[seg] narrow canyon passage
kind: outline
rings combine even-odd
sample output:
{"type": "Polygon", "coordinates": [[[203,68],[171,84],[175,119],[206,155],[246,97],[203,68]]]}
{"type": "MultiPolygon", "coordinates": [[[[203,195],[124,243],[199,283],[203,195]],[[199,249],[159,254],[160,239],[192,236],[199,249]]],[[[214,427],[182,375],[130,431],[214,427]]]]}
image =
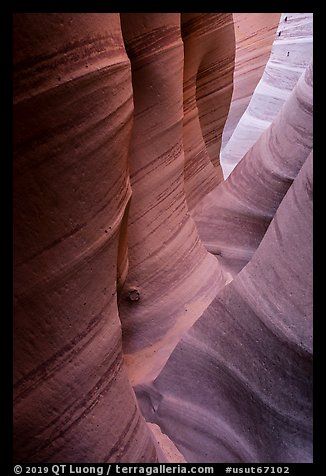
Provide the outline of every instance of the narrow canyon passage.
{"type": "MultiPolygon", "coordinates": [[[[308,47],[311,43],[310,14],[154,13],[14,13],[13,32],[14,311],[13,322],[14,354],[13,446],[15,463],[77,462],[81,463],[234,462],[312,462],[312,253],[313,69],[308,47]],[[288,21],[283,47],[300,37],[300,24],[308,40],[296,48],[296,62],[302,66],[286,98],[278,104],[268,126],[237,161],[237,128],[259,90],[259,80],[268,73],[280,32],[288,21]],[[225,181],[220,159],[229,144],[229,168],[239,162],[225,181]]],[[[288,75],[289,70],[282,66],[277,71],[288,75]]]]}
{"type": "Polygon", "coordinates": [[[300,77],[297,83],[271,124],[262,134],[236,167],[228,178],[211,192],[197,205],[192,214],[197,226],[200,237],[206,248],[213,254],[218,256],[220,262],[235,276],[251,259],[263,237],[277,209],[313,146],[313,67],[310,63],[300,77]]]}
{"type": "Polygon", "coordinates": [[[220,292],[199,320],[184,334],[159,377],[150,385],[136,387],[143,412],[148,420],[157,424],[175,442],[187,461],[194,462],[311,462],[312,420],[312,173],[312,152],[284,198],[254,256],[233,281],[220,292]]]}

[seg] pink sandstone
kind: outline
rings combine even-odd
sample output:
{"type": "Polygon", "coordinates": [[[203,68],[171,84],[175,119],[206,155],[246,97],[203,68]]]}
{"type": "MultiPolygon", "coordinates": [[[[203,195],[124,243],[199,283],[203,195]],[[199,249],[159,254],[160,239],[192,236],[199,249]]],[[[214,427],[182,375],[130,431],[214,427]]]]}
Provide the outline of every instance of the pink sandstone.
{"type": "MultiPolygon", "coordinates": [[[[69,462],[113,463],[198,462],[311,462],[311,409],[312,343],[311,335],[312,289],[312,65],[308,67],[270,125],[224,183],[219,160],[222,133],[231,103],[237,37],[231,13],[20,13],[14,15],[14,107],[14,463],[69,462]]],[[[260,72],[273,36],[267,26],[280,14],[253,14],[265,26],[256,33],[260,72]]],[[[249,51],[242,84],[247,101],[259,76],[253,72],[253,53],[249,51]]]]}

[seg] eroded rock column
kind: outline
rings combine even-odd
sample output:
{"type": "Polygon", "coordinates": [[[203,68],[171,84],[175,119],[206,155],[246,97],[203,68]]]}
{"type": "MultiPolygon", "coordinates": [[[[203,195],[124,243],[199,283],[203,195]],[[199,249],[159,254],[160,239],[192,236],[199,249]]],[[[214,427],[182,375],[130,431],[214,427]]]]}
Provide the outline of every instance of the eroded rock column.
{"type": "Polygon", "coordinates": [[[159,425],[178,447],[188,462],[267,463],[312,462],[312,152],[284,198],[260,245],[250,263],[217,296],[204,314],[181,339],[160,375],[151,385],[140,386],[136,389],[142,409],[148,420],[159,425]]]}
{"type": "Polygon", "coordinates": [[[254,91],[263,74],[267,62],[270,56],[272,46],[274,41],[280,18],[280,13],[233,13],[235,35],[236,41],[236,50],[234,76],[234,85],[231,105],[223,131],[222,142],[222,149],[225,147],[240,119],[247,107],[254,91]]]}
{"type": "Polygon", "coordinates": [[[235,47],[234,29],[232,14],[228,13],[181,13],[182,38],[184,43],[184,120],[183,141],[185,153],[185,188],[188,206],[190,210],[223,179],[222,169],[219,164],[219,154],[224,124],[226,120],[232,96],[235,47]]]}
{"type": "MultiPolygon", "coordinates": [[[[227,141],[230,135],[230,127],[233,120],[233,102],[223,135],[223,143],[221,153],[221,162],[225,179],[229,175],[236,165],[254,144],[263,132],[268,128],[295,86],[301,75],[312,60],[313,52],[313,13],[283,13],[278,26],[270,56],[263,74],[251,98],[248,106],[235,128],[229,141],[227,141]]],[[[253,14],[256,15],[263,15],[268,18],[276,14],[253,14]]],[[[237,74],[235,75],[235,95],[237,90],[237,74]]],[[[256,49],[256,36],[254,45],[256,49]]]]}
{"type": "Polygon", "coordinates": [[[313,79],[312,66],[311,64],[301,76],[296,86],[269,128],[261,135],[259,139],[240,162],[226,181],[222,183],[201,201],[194,211],[193,215],[197,225],[200,237],[209,251],[218,256],[220,261],[232,274],[236,274],[250,259],[257,248],[281,201],[311,150],[313,142],[313,79]]]}
{"type": "Polygon", "coordinates": [[[127,52],[131,62],[135,112],[129,159],[133,195],[131,200],[128,227],[129,273],[118,305],[123,328],[123,346],[130,379],[133,384],[151,380],[158,375],[183,332],[201,315],[226,280],[216,259],[206,251],[199,239],[195,225],[189,214],[184,191],[184,156],[182,139],[183,129],[183,47],[180,29],[180,14],[121,14],[122,30],[127,52]]]}
{"type": "MultiPolygon", "coordinates": [[[[117,305],[117,269],[119,238],[122,219],[131,194],[127,163],[133,108],[130,64],[124,49],[118,14],[14,14],[14,359],[14,457],[16,462],[156,462],[157,458],[152,438],[140,413],[122,362],[121,331],[117,305]]],[[[122,246],[120,268],[124,267],[122,246]]]]}

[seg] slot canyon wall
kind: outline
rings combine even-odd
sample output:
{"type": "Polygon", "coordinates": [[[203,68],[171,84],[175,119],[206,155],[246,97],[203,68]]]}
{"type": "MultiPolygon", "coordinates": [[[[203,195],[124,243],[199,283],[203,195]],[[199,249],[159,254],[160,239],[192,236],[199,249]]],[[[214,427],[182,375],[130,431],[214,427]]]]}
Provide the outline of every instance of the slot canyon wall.
{"type": "MultiPolygon", "coordinates": [[[[260,136],[270,125],[295,86],[302,73],[312,60],[313,28],[313,13],[282,13],[281,17],[270,14],[255,14],[264,16],[258,20],[260,25],[267,24],[266,32],[261,41],[266,50],[266,42],[274,36],[272,47],[266,54],[259,57],[260,61],[264,58],[267,63],[264,70],[257,69],[257,56],[254,57],[255,66],[252,70],[251,74],[247,74],[247,46],[243,55],[242,50],[242,45],[247,39],[245,34],[251,25],[256,26],[253,20],[246,22],[247,14],[236,14],[235,18],[239,23],[239,28],[235,29],[236,35],[241,27],[244,38],[237,43],[237,51],[234,81],[234,91],[227,121],[223,132],[221,156],[221,162],[225,179],[229,175],[235,166],[254,144],[260,136]],[[254,74],[255,82],[254,86],[251,78],[254,74]],[[275,24],[275,19],[279,19],[279,25],[275,24]],[[241,74],[244,68],[246,75],[241,74]],[[241,61],[244,55],[246,61],[241,61]],[[257,75],[258,71],[263,74],[257,75]]],[[[251,43],[255,55],[256,43],[251,43]]],[[[249,33],[257,34],[251,26],[249,33]]],[[[250,45],[250,35],[247,41],[250,45]]]]}
{"type": "Polygon", "coordinates": [[[263,13],[233,13],[235,37],[236,39],[236,51],[233,83],[234,87],[231,102],[222,136],[222,151],[232,135],[234,130],[245,111],[252,97],[254,91],[264,72],[266,64],[270,56],[272,47],[274,46],[275,35],[280,19],[280,13],[272,13],[267,15],[263,13]]]}
{"type": "Polygon", "coordinates": [[[14,238],[14,462],[122,462],[126,463],[189,462],[312,462],[312,90],[311,14],[148,13],[15,13],[13,26],[14,238]],[[245,149],[237,134],[253,100],[263,116],[264,101],[259,98],[259,82],[271,77],[270,70],[279,38],[279,27],[285,23],[298,67],[280,65],[276,73],[286,85],[287,93],[266,102],[265,130],[254,136],[249,130],[245,149]],[[227,150],[230,176],[224,181],[220,160],[227,150]]]}

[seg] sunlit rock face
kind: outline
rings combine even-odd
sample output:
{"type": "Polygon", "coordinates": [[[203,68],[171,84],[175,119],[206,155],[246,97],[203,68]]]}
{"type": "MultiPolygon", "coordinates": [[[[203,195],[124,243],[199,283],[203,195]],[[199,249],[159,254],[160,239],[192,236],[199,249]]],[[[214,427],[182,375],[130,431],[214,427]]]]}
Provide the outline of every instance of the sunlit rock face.
{"type": "Polygon", "coordinates": [[[251,259],[266,231],[268,226],[285,194],[313,146],[313,74],[312,65],[309,65],[302,74],[293,90],[270,126],[264,132],[239,163],[227,180],[223,182],[205,197],[193,212],[200,238],[211,253],[217,256],[220,262],[235,276],[242,268],[251,259]]]}
{"type": "MultiPolygon", "coordinates": [[[[311,14],[283,14],[277,28],[279,14],[185,13],[22,13],[14,15],[14,109],[14,462],[120,462],[125,463],[186,462],[310,462],[312,458],[311,414],[312,342],[312,113],[311,14]],[[247,150],[225,182],[219,162],[222,131],[230,135],[250,97],[257,117],[269,126],[257,137],[248,126],[247,150]],[[271,57],[262,73],[274,39],[271,57]]],[[[237,126],[228,142],[236,147],[237,126]]]]}
{"type": "Polygon", "coordinates": [[[232,106],[223,136],[223,142],[221,154],[221,164],[223,169],[224,177],[228,176],[235,166],[270,124],[291,92],[300,76],[305,69],[312,60],[313,46],[313,13],[282,13],[269,59],[264,72],[256,88],[248,106],[237,125],[232,118],[232,106]]]}
{"type": "Polygon", "coordinates": [[[241,117],[245,111],[251,99],[253,92],[261,78],[270,55],[272,46],[275,39],[276,32],[280,19],[280,13],[233,13],[234,26],[236,43],[236,50],[234,76],[234,87],[232,96],[232,100],[223,132],[222,141],[222,151],[230,138],[241,117]]]}

